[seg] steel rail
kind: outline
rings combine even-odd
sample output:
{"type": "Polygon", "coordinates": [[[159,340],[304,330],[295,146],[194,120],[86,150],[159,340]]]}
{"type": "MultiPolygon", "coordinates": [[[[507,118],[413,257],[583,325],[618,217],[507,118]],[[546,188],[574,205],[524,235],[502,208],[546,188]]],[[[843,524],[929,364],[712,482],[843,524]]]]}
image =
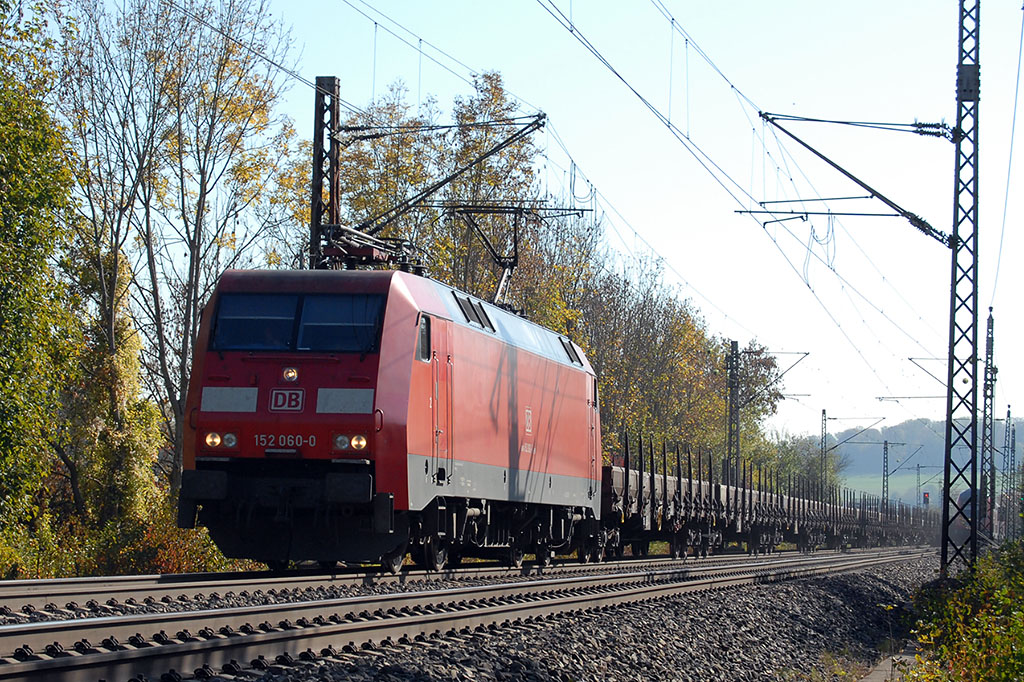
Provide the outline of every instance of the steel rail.
{"type": "MultiPolygon", "coordinates": [[[[411,584],[441,580],[462,581],[498,578],[534,578],[565,574],[578,574],[634,568],[655,568],[679,565],[679,560],[662,557],[582,564],[572,560],[560,562],[546,568],[536,564],[527,564],[517,569],[494,564],[466,565],[437,572],[415,569],[404,570],[394,575],[378,569],[339,569],[333,572],[301,570],[283,573],[257,572],[152,575],[5,581],[0,582],[0,604],[5,605],[11,616],[24,618],[25,610],[47,612],[46,605],[52,604],[57,607],[56,617],[68,601],[83,604],[91,600],[101,603],[116,601],[189,597],[216,592],[222,594],[231,591],[282,590],[297,591],[346,586],[368,586],[384,584],[411,584]]],[[[747,555],[721,555],[713,558],[696,560],[693,565],[726,564],[747,560],[747,555]]],[[[794,552],[777,552],[771,556],[785,556],[794,552]]]]}
{"type": "Polygon", "coordinates": [[[0,666],[0,680],[34,681],[59,676],[63,680],[125,679],[139,671],[198,668],[205,664],[222,665],[230,661],[254,659],[275,647],[280,651],[300,651],[306,646],[305,657],[317,657],[308,647],[322,647],[329,656],[334,650],[328,647],[340,644],[354,649],[361,642],[408,641],[545,616],[671,596],[685,592],[845,571],[933,554],[935,550],[901,551],[856,556],[842,555],[754,562],[738,567],[687,567],[639,573],[573,577],[446,590],[209,611],[110,618],[98,618],[0,627],[0,650],[9,650],[13,642],[46,642],[63,632],[80,638],[84,633],[103,632],[111,651],[86,646],[61,657],[37,656],[41,660],[13,661],[0,666]],[[123,645],[116,640],[129,637],[147,624],[174,629],[179,623],[203,628],[199,637],[183,630],[177,638],[163,635],[154,640],[135,639],[133,644],[123,645]],[[254,627],[249,623],[260,618],[281,619],[276,626],[266,622],[254,627]],[[314,613],[331,613],[326,617],[306,618],[314,613]]]}

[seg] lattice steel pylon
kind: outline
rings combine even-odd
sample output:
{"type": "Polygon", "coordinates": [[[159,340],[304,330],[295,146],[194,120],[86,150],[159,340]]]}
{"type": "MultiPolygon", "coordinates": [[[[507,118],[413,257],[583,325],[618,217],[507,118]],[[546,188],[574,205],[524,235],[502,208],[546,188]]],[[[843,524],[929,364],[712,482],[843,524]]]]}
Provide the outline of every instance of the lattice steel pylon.
{"type": "Polygon", "coordinates": [[[737,341],[731,341],[729,354],[727,358],[728,384],[728,413],[727,436],[727,465],[724,476],[727,485],[738,485],[740,464],[739,399],[739,349],[737,341]]]}
{"type": "Polygon", "coordinates": [[[959,41],[957,76],[957,120],[954,132],[956,144],[953,232],[950,236],[952,255],[950,320],[941,539],[940,575],[947,578],[951,568],[972,568],[977,554],[977,514],[971,500],[976,499],[977,481],[977,344],[978,154],[978,127],[980,72],[979,56],[980,0],[960,0],[959,41]],[[955,495],[965,487],[971,492],[972,498],[961,500],[955,495]],[[967,534],[950,533],[951,527],[966,527],[967,534]]]}
{"type": "Polygon", "coordinates": [[[826,412],[824,408],[822,411],[821,433],[820,450],[820,461],[819,492],[823,491],[826,478],[825,474],[826,464],[827,423],[826,412]]]}
{"type": "Polygon", "coordinates": [[[889,441],[883,440],[883,457],[882,480],[882,495],[883,515],[887,515],[889,496],[889,441]]]}
{"type": "Polygon", "coordinates": [[[990,537],[994,536],[995,484],[994,435],[994,399],[996,379],[998,371],[994,363],[994,322],[991,306],[987,320],[986,334],[983,394],[982,440],[980,452],[980,465],[981,483],[978,490],[979,507],[979,534],[990,537]]]}
{"type": "Polygon", "coordinates": [[[1006,418],[1004,425],[1004,440],[1002,454],[1002,472],[999,507],[999,526],[1003,540],[1010,537],[1010,517],[1013,509],[1012,492],[1011,434],[1012,424],[1010,404],[1008,404],[1006,418]]]}
{"type": "Polygon", "coordinates": [[[336,136],[340,129],[340,80],[335,77],[317,77],[316,81],[311,198],[310,233],[308,260],[310,269],[319,269],[329,267],[324,252],[330,237],[325,231],[325,225],[337,225],[340,219],[340,175],[339,171],[340,147],[336,136]]]}
{"type": "Polygon", "coordinates": [[[1014,426],[1011,432],[1010,451],[1010,469],[1011,475],[1010,486],[1011,494],[1010,539],[1015,539],[1019,536],[1020,524],[1020,514],[1024,511],[1020,502],[1020,489],[1019,491],[1020,479],[1017,474],[1016,447],[1016,428],[1014,426]]]}

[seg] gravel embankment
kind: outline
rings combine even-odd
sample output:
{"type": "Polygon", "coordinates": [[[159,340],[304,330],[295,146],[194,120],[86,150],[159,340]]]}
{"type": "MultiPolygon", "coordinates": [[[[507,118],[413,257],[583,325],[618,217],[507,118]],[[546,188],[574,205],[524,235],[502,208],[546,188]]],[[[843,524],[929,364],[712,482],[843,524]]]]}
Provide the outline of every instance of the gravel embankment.
{"type": "Polygon", "coordinates": [[[506,680],[513,681],[586,680],[841,680],[839,670],[864,669],[878,658],[877,647],[889,635],[889,620],[895,625],[901,610],[885,611],[880,604],[903,604],[917,586],[936,577],[937,559],[925,559],[832,577],[801,580],[699,594],[579,616],[564,617],[541,626],[503,629],[487,635],[445,640],[427,645],[398,646],[338,661],[329,659],[294,667],[275,667],[258,678],[263,682],[326,682],[330,681],[419,682],[438,680],[506,680]]]}

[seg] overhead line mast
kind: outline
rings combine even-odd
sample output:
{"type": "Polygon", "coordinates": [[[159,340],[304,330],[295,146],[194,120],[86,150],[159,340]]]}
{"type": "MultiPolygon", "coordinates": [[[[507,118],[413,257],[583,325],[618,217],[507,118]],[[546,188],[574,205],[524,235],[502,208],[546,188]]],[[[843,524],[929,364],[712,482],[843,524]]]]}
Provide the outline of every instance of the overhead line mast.
{"type": "Polygon", "coordinates": [[[1012,501],[1013,486],[1012,482],[1013,478],[1012,467],[1010,455],[1011,447],[1011,433],[1012,427],[1011,408],[1008,404],[1006,418],[1004,424],[1004,441],[1002,455],[1002,472],[1000,501],[998,506],[999,510],[999,522],[1002,540],[1011,538],[1011,511],[1014,507],[1012,501]]]}
{"type": "Polygon", "coordinates": [[[953,231],[949,238],[952,251],[951,291],[944,472],[941,537],[940,575],[947,578],[951,567],[972,568],[977,555],[978,514],[977,509],[977,385],[978,296],[976,275],[978,263],[978,138],[980,71],[980,0],[960,0],[957,78],[957,117],[954,135],[956,145],[953,231]],[[949,532],[952,526],[965,524],[971,530],[964,540],[949,532]],[[956,495],[963,487],[972,492],[971,499],[960,500],[956,495]]]}
{"type": "MultiPolygon", "coordinates": [[[[429,197],[473,168],[509,147],[523,140],[545,125],[546,116],[542,113],[527,117],[490,122],[494,124],[518,126],[514,132],[461,165],[444,177],[418,191],[415,195],[352,227],[340,224],[340,136],[343,131],[340,119],[340,80],[335,77],[317,77],[316,81],[310,226],[308,265],[310,269],[328,269],[344,267],[371,267],[392,263],[402,269],[424,274],[425,266],[421,259],[413,258],[418,249],[406,239],[378,236],[381,231],[414,209],[424,208],[429,197]]],[[[525,213],[559,215],[567,214],[533,207],[482,205],[460,205],[459,211],[464,217],[474,213],[511,215],[520,220],[525,213]]],[[[489,252],[504,273],[497,294],[499,298],[517,259],[516,255],[505,257],[499,255],[482,231],[477,229],[489,252]]],[[[457,126],[426,126],[424,130],[439,130],[457,126]]],[[[346,128],[358,132],[364,130],[363,125],[346,128]]],[[[375,139],[383,135],[364,135],[361,139],[375,139]]],[[[580,214],[582,210],[572,210],[568,214],[580,214]]]]}
{"type": "Polygon", "coordinates": [[[994,512],[997,501],[995,494],[994,427],[994,402],[995,388],[998,370],[994,363],[994,320],[990,306],[987,321],[983,392],[982,441],[981,448],[981,484],[979,490],[979,507],[981,516],[979,520],[979,533],[990,538],[995,537],[994,512]]]}

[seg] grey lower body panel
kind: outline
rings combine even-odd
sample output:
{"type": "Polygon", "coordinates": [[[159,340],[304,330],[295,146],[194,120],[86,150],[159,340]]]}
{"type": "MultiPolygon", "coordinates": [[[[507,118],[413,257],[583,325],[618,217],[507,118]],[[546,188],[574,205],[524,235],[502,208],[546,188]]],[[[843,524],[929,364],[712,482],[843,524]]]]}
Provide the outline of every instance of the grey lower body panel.
{"type": "Polygon", "coordinates": [[[437,496],[482,499],[491,501],[589,508],[593,510],[595,518],[600,518],[601,506],[600,481],[581,477],[559,475],[459,460],[446,460],[410,453],[407,458],[409,497],[409,509],[415,511],[423,510],[437,496]],[[443,469],[444,477],[439,480],[438,472],[443,469]]]}

